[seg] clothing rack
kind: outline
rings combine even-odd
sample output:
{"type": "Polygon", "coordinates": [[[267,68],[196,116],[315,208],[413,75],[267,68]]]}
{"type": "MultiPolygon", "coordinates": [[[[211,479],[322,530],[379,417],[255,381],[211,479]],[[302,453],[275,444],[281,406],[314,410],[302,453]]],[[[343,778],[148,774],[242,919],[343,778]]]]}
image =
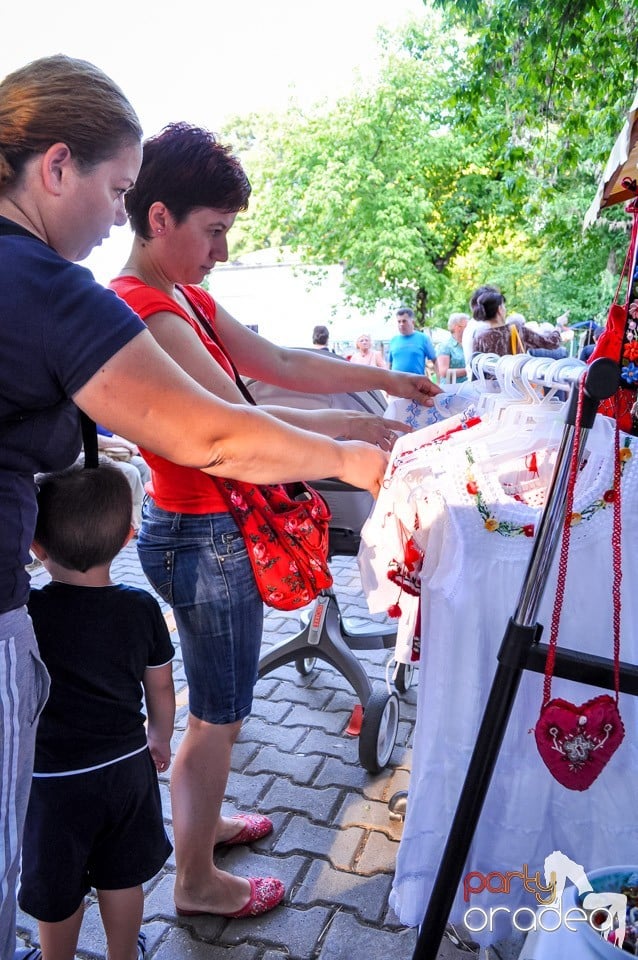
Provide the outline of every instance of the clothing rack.
{"type": "MultiPolygon", "coordinates": [[[[497,658],[497,666],[464,782],[422,924],[412,960],[436,960],[498,757],[523,671],[544,672],[549,645],[540,643],[542,627],[535,619],[554,555],[561,538],[565,510],[570,462],[575,434],[578,386],[583,370],[587,369],[583,403],[578,458],[581,462],[587,436],[593,425],[599,403],[615,394],[620,380],[619,365],[603,356],[589,366],[574,360],[555,361],[525,356],[501,357],[486,354],[473,358],[473,368],[478,377],[490,375],[499,379],[509,377],[514,382],[524,373],[524,378],[538,386],[569,391],[563,432],[545,503],[515,611],[507,626],[497,658]]],[[[611,659],[558,649],[553,675],[614,690],[614,665],[611,659]]],[[[620,662],[620,691],[638,696],[638,666],[620,662]]]]}

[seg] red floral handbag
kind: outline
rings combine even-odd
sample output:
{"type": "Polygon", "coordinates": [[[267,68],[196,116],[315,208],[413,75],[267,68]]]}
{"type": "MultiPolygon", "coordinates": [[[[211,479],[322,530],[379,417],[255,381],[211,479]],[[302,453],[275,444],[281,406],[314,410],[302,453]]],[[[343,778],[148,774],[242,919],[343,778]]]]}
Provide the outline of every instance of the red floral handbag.
{"type": "MultiPolygon", "coordinates": [[[[322,590],[332,585],[333,579],[328,566],[330,509],[319,493],[302,481],[284,484],[260,485],[229,479],[216,478],[217,486],[244,538],[258,589],[264,602],[275,609],[293,610],[309,604],[322,590]]],[[[248,390],[219,336],[199,307],[189,299],[204,329],[223,352],[231,367],[238,387],[248,403],[255,405],[255,401],[248,390]]]]}
{"type": "Polygon", "coordinates": [[[229,509],[244,537],[257,585],[263,600],[269,606],[283,610],[293,610],[308,604],[324,589],[332,585],[333,580],[328,566],[329,524],[331,513],[325,501],[317,491],[302,482],[263,486],[227,479],[218,481],[218,487],[226,500],[229,509]]]}

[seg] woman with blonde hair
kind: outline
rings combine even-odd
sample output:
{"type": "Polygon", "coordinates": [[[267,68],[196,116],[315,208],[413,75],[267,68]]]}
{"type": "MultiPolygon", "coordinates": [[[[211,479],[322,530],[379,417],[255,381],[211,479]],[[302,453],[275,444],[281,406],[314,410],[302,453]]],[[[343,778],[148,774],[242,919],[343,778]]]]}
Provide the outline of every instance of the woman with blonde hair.
{"type": "Polygon", "coordinates": [[[459,383],[467,381],[467,373],[462,342],[464,332],[470,318],[466,313],[451,313],[448,322],[449,339],[438,348],[436,365],[440,383],[447,382],[448,377],[453,378],[453,382],[459,383]]]}
{"type": "Polygon", "coordinates": [[[384,359],[381,352],[373,349],[370,335],[367,333],[362,333],[357,338],[355,345],[355,350],[350,358],[351,362],[364,365],[387,369],[388,365],[384,359]]]}

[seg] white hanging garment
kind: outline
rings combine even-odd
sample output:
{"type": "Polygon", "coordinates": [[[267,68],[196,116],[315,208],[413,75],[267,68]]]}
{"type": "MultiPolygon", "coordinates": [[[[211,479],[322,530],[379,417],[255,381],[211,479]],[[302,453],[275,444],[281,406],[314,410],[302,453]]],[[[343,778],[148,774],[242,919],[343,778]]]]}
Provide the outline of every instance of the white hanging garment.
{"type": "MultiPolygon", "coordinates": [[[[390,902],[402,923],[417,926],[423,919],[497,664],[497,654],[523,582],[542,505],[545,476],[552,464],[553,449],[535,446],[536,485],[524,457],[524,443],[509,459],[499,436],[480,426],[457,434],[436,449],[436,467],[429,463],[428,510],[420,516],[425,554],[422,567],[421,644],[417,714],[406,817],[390,902]],[[500,454],[492,458],[490,444],[493,440],[500,454]]],[[[638,698],[620,695],[620,709],[628,736],[593,785],[583,793],[567,790],[553,779],[538,755],[532,731],[541,707],[543,675],[524,671],[495,770],[463,874],[504,876],[509,872],[542,870],[545,856],[558,849],[589,870],[616,863],[638,863],[635,789],[638,782],[638,698]]],[[[574,519],[559,645],[611,658],[612,651],[612,509],[605,495],[613,485],[615,449],[610,421],[598,416],[575,489],[574,519]]],[[[621,658],[634,663],[638,657],[638,593],[634,587],[638,574],[638,509],[638,440],[620,435],[630,454],[623,467],[623,559],[621,658]]],[[[482,891],[464,900],[463,883],[457,892],[450,920],[462,923],[468,908],[505,908],[491,926],[474,934],[484,944],[512,931],[511,914],[520,905],[539,906],[520,881],[511,880],[509,892],[482,891]]],[[[551,695],[581,704],[601,692],[595,687],[555,678],[551,695]]],[[[555,558],[537,615],[547,641],[555,590],[557,562],[555,558]]]]}

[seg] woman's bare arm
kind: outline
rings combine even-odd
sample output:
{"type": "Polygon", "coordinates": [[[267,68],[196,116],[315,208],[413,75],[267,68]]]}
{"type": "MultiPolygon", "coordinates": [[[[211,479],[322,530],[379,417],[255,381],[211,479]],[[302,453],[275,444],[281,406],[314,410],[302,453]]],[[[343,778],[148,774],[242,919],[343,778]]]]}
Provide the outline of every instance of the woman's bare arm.
{"type": "Polygon", "coordinates": [[[377,494],[388,458],[378,447],[355,441],[337,441],[292,427],[260,410],[244,405],[228,403],[214,396],[180,368],[156,342],[148,331],[143,331],[112,357],[74,396],[76,404],[95,420],[114,432],[177,463],[202,469],[211,474],[264,483],[303,479],[312,480],[333,476],[377,494]]]}
{"type": "MultiPolygon", "coordinates": [[[[163,310],[147,318],[147,325],[155,340],[178,364],[186,372],[202,386],[219,397],[231,403],[246,404],[246,399],[234,381],[209,354],[195,330],[178,315],[163,310]]],[[[395,438],[392,433],[411,432],[401,421],[391,421],[364,412],[335,409],[310,410],[267,404],[259,408],[294,427],[319,433],[334,438],[360,440],[376,444],[387,450],[392,448],[395,438]]]]}
{"type": "Polygon", "coordinates": [[[242,374],[290,389],[322,393],[366,391],[372,389],[381,389],[392,395],[431,404],[431,397],[441,391],[427,376],[406,373],[378,367],[349,363],[324,352],[280,347],[261,337],[238,322],[218,304],[216,318],[221,338],[242,374]]]}
{"type": "Polygon", "coordinates": [[[436,363],[437,372],[440,379],[442,379],[447,376],[448,371],[450,367],[450,354],[442,353],[438,355],[436,363]]]}
{"type": "Polygon", "coordinates": [[[383,450],[391,450],[398,436],[413,431],[404,422],[360,411],[331,408],[310,410],[266,404],[260,405],[261,409],[294,426],[335,438],[361,440],[379,445],[383,450]]]}

